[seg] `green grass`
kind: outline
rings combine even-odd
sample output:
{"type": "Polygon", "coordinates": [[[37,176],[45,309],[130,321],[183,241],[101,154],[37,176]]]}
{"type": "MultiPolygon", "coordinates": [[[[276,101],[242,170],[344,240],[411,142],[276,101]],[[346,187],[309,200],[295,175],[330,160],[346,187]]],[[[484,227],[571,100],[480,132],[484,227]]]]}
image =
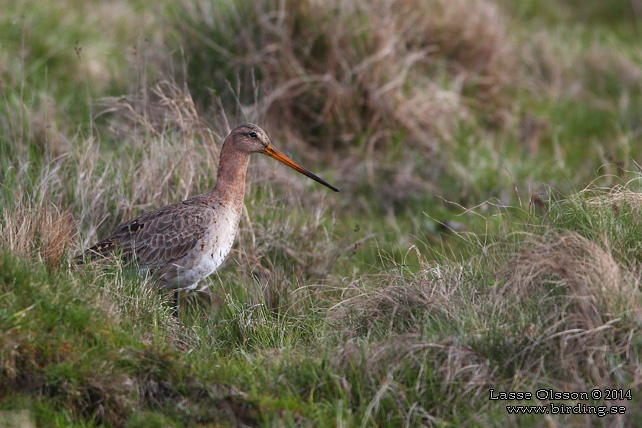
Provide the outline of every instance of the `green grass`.
{"type": "MultiPolygon", "coordinates": [[[[557,426],[634,426],[640,415],[641,250],[640,126],[642,67],[635,2],[532,2],[416,0],[361,2],[348,0],[333,6],[315,2],[215,2],[187,0],[154,5],[119,0],[106,7],[70,0],[56,7],[40,0],[14,1],[0,19],[0,275],[0,426],[17,420],[42,426],[308,426],[313,427],[484,426],[540,426],[545,420],[557,426]],[[180,318],[171,317],[170,296],[118,263],[77,268],[71,258],[119,223],[146,210],[192,196],[213,186],[220,145],[230,126],[249,119],[265,126],[277,147],[342,190],[337,195],[265,159],[251,159],[245,213],[231,260],[207,282],[208,290],[183,295],[180,318]],[[626,405],[625,416],[554,415],[510,415],[505,401],[489,400],[489,389],[500,391],[631,389],[633,400],[585,402],[592,405],[626,405]]],[[[535,400],[515,404],[549,404],[535,400]]]]}
{"type": "MultiPolygon", "coordinates": [[[[466,424],[469,418],[480,417],[492,425],[510,421],[501,403],[488,403],[487,389],[534,391],[539,388],[588,390],[593,386],[632,389],[634,396],[641,391],[633,383],[640,343],[630,339],[639,326],[640,303],[637,276],[640,198],[635,186],[608,193],[597,190],[552,203],[544,215],[530,215],[527,225],[508,212],[484,243],[462,237],[473,256],[464,261],[430,261],[419,255],[420,269],[384,259],[380,271],[363,276],[343,290],[305,290],[307,298],[281,302],[281,306],[267,301],[260,285],[249,281],[238,283],[233,272],[224,271],[214,285],[221,298],[218,308],[199,299],[184,307],[179,324],[171,317],[166,295],[148,289],[149,284],[118,267],[94,271],[48,272],[44,263],[20,261],[6,252],[2,255],[2,341],[3,409],[28,409],[39,424],[67,426],[67,418],[82,424],[142,426],[152,421],[177,426],[187,423],[228,424],[237,419],[256,426],[290,425],[333,426],[337,421],[349,425],[397,426],[405,421],[416,426],[429,415],[444,426],[466,424]],[[602,350],[586,354],[586,347],[602,350]]],[[[573,425],[594,420],[576,415],[559,421],[573,425]]],[[[637,414],[632,402],[626,402],[630,413],[637,414]]],[[[282,291],[281,298],[293,297],[282,291]]]]}

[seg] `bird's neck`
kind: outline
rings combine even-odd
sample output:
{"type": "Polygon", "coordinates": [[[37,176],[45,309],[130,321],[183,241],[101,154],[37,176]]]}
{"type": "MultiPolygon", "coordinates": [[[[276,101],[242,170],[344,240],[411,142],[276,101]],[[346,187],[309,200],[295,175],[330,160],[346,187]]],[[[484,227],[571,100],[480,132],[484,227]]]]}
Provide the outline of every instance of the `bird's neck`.
{"type": "Polygon", "coordinates": [[[232,205],[236,208],[241,209],[245,191],[245,187],[246,173],[249,160],[249,154],[233,149],[231,145],[226,141],[223,145],[220,153],[216,184],[207,195],[211,203],[219,203],[226,206],[232,205]]]}

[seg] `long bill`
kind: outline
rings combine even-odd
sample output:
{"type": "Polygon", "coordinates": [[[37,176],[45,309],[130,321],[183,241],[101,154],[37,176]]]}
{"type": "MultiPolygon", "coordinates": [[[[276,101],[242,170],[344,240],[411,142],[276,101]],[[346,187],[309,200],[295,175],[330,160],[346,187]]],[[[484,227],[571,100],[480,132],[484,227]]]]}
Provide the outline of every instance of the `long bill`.
{"type": "Polygon", "coordinates": [[[304,168],[300,166],[280,152],[270,145],[268,145],[262,153],[268,156],[273,158],[297,171],[318,182],[322,184],[336,192],[339,192],[339,190],[311,172],[304,168]]]}

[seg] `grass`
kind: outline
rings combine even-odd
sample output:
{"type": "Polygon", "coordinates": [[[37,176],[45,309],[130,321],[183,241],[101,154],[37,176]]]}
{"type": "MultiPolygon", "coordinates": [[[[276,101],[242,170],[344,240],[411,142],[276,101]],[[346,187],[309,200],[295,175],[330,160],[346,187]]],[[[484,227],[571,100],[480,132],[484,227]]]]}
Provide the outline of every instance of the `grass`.
{"type": "Polygon", "coordinates": [[[20,0],[0,18],[0,78],[0,425],[19,426],[508,426],[635,426],[640,417],[639,386],[642,309],[640,291],[640,123],[642,70],[637,1],[536,2],[412,0],[273,3],[266,1],[113,2],[108,8],[68,0],[63,9],[40,0],[20,0]],[[244,216],[231,259],[197,292],[183,295],[180,318],[171,317],[170,296],[119,263],[77,268],[71,258],[119,223],[146,210],[196,195],[213,185],[220,144],[232,125],[249,119],[262,124],[281,150],[342,189],[335,195],[264,158],[251,160],[244,216]],[[633,399],[490,401],[488,391],[586,391],[596,388],[630,391],[633,399]],[[506,405],[624,405],[625,415],[514,415],[506,405]]]}

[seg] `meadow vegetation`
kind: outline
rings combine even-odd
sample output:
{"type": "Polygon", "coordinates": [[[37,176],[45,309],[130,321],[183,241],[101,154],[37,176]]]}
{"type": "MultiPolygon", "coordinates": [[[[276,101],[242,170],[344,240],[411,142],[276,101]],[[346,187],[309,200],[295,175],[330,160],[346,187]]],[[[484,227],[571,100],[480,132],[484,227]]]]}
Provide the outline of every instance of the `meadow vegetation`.
{"type": "MultiPolygon", "coordinates": [[[[639,43],[642,6],[639,0],[525,0],[344,0],[340,1],[194,0],[150,2],[118,0],[107,2],[18,0],[4,4],[0,25],[0,425],[157,427],[176,426],[329,426],[354,427],[451,426],[634,426],[642,421],[641,389],[642,265],[642,47],[639,43]],[[120,263],[78,267],[71,260],[84,248],[130,217],[204,191],[214,185],[220,145],[231,128],[247,120],[266,128],[275,146],[341,189],[338,195],[258,155],[251,161],[244,215],[236,244],[227,263],[197,292],[183,295],[179,319],[171,316],[170,296],[120,263]],[[631,390],[632,400],[593,400],[582,404],[626,406],[626,415],[516,415],[507,413],[505,401],[489,400],[489,391],[589,391],[595,388],[631,390]]],[[[546,399],[514,404],[549,404],[546,399]]]]}

